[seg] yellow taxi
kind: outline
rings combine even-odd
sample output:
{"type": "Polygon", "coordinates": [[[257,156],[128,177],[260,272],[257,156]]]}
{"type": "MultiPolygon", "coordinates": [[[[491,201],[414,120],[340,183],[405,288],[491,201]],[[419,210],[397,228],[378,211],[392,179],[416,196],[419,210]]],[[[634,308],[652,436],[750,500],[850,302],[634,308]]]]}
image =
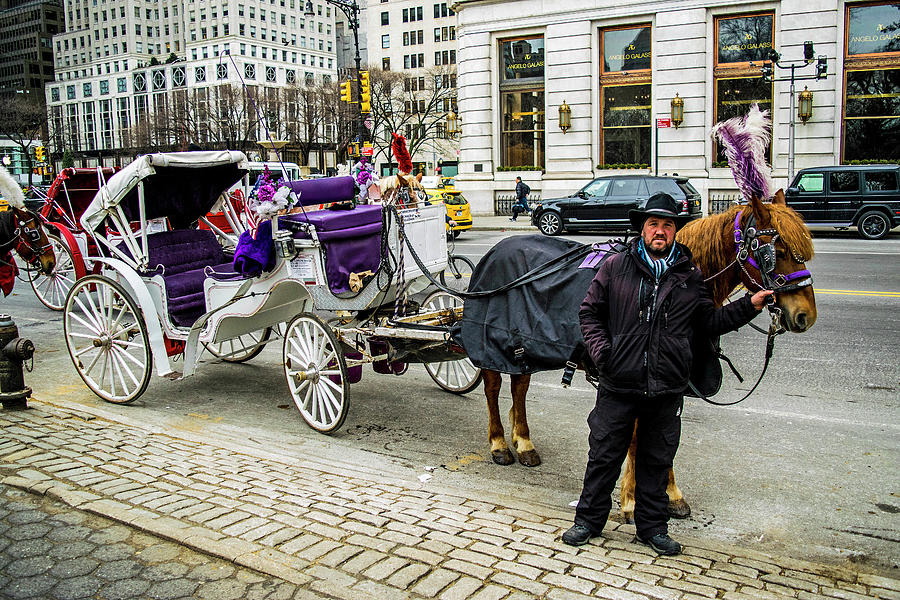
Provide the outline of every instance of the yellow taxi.
{"type": "Polygon", "coordinates": [[[462,231],[471,229],[473,222],[469,203],[461,193],[455,189],[453,178],[448,177],[442,178],[435,176],[424,176],[421,181],[427,195],[429,204],[433,204],[437,202],[443,202],[446,208],[448,218],[454,221],[455,225],[451,228],[448,221],[448,231],[454,238],[459,236],[462,231]]]}

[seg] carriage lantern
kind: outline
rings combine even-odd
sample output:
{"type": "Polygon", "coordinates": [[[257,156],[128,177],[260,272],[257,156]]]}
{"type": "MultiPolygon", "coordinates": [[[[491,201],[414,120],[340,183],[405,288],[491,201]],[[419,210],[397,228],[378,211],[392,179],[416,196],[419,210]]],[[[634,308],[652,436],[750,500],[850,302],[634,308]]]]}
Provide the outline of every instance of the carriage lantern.
{"type": "Polygon", "coordinates": [[[571,129],[571,110],[564,100],[563,102],[559,107],[559,128],[563,131],[564,135],[570,127],[571,129]]]}
{"type": "Polygon", "coordinates": [[[682,124],[684,112],[684,101],[679,97],[677,91],[675,97],[671,101],[671,117],[672,123],[676,128],[682,124]]]}
{"type": "Polygon", "coordinates": [[[446,115],[447,128],[447,133],[450,137],[454,137],[460,133],[459,124],[459,118],[455,112],[451,110],[451,112],[446,115]]]}
{"type": "Polygon", "coordinates": [[[803,91],[798,95],[798,117],[804,124],[812,117],[812,108],[813,96],[812,92],[808,90],[807,86],[805,86],[803,91]]]}

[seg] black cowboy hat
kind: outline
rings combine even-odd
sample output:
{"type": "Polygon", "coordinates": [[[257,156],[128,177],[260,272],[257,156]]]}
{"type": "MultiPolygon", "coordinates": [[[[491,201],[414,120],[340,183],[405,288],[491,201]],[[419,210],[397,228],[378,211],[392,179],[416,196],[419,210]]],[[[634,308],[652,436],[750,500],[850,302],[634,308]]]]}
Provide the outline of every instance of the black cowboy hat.
{"type": "Polygon", "coordinates": [[[640,232],[646,219],[652,216],[674,219],[676,226],[676,230],[680,228],[692,219],[690,214],[679,215],[677,206],[675,201],[670,195],[663,193],[657,193],[649,198],[643,210],[635,209],[629,211],[629,218],[634,230],[640,232]]]}

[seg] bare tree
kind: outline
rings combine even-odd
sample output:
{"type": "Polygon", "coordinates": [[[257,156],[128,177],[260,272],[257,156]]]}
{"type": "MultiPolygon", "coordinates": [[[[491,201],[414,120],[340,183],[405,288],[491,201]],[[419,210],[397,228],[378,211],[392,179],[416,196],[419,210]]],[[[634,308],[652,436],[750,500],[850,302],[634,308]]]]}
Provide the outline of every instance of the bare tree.
{"type": "Polygon", "coordinates": [[[393,131],[407,137],[410,154],[415,156],[416,152],[430,147],[438,151],[448,149],[450,144],[446,139],[445,115],[456,107],[456,69],[449,66],[437,66],[409,75],[401,72],[374,70],[370,72],[372,103],[373,132],[382,132],[372,140],[376,156],[384,156],[387,160],[391,159],[390,147],[393,131]]]}
{"type": "Polygon", "coordinates": [[[4,108],[0,113],[0,134],[19,147],[26,158],[28,173],[28,185],[32,184],[32,156],[31,147],[34,141],[40,138],[43,126],[47,123],[47,117],[45,99],[41,93],[28,93],[24,94],[12,93],[3,98],[4,108]]]}

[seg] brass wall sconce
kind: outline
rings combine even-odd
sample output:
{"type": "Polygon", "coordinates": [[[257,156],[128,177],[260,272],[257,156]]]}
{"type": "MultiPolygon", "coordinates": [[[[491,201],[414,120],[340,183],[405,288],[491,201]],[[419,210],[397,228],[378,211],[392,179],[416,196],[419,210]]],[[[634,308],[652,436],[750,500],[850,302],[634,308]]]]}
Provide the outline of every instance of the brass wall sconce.
{"type": "Polygon", "coordinates": [[[559,128],[563,131],[564,135],[570,127],[571,129],[571,110],[564,100],[563,102],[559,107],[559,128]]]}
{"type": "Polygon", "coordinates": [[[676,91],[676,96],[671,101],[671,116],[672,124],[677,128],[683,123],[684,111],[684,100],[680,98],[676,91]]]}
{"type": "Polygon", "coordinates": [[[813,110],[813,93],[805,86],[803,91],[798,95],[798,117],[804,124],[811,118],[813,110]]]}
{"type": "Polygon", "coordinates": [[[452,111],[446,115],[446,127],[447,133],[450,137],[454,137],[460,134],[460,119],[456,113],[452,111]]]}

